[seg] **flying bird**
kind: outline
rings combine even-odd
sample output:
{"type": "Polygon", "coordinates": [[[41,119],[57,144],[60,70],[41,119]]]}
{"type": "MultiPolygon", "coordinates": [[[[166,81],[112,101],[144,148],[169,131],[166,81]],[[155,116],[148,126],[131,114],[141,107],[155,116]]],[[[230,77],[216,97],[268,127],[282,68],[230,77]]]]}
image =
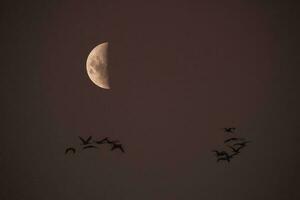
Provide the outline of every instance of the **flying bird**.
{"type": "Polygon", "coordinates": [[[237,129],[235,127],[232,127],[228,128],[223,128],[224,131],[228,133],[235,133],[233,132],[237,129]]]}
{"type": "Polygon", "coordinates": [[[240,149],[244,148],[241,146],[237,148],[237,149],[231,146],[228,147],[231,148],[233,152],[238,154],[239,152],[240,154],[240,149]]]}
{"type": "Polygon", "coordinates": [[[227,152],[226,151],[222,151],[220,152],[216,150],[211,151],[216,153],[216,156],[221,156],[226,155],[224,156],[229,156],[227,152]]]}
{"type": "Polygon", "coordinates": [[[112,141],[107,138],[109,137],[105,137],[105,138],[99,141],[94,141],[98,144],[102,144],[105,143],[112,144],[120,142],[117,140],[112,141]]]}
{"type": "Polygon", "coordinates": [[[227,154],[223,157],[218,158],[217,161],[218,162],[222,160],[230,162],[230,161],[234,156],[238,154],[239,153],[234,153],[230,155],[227,154]]]}
{"type": "Polygon", "coordinates": [[[91,145],[87,145],[89,146],[84,146],[83,149],[97,148],[98,147],[91,145]]]}
{"type": "Polygon", "coordinates": [[[86,140],[79,136],[79,138],[82,142],[81,146],[82,145],[86,145],[91,144],[90,142],[92,138],[90,135],[86,140]]]}
{"type": "Polygon", "coordinates": [[[112,145],[113,145],[111,149],[111,151],[112,151],[118,148],[119,150],[120,148],[120,152],[121,150],[124,154],[125,152],[125,151],[122,145],[123,144],[117,144],[113,143],[112,145]]]}
{"type": "Polygon", "coordinates": [[[243,138],[238,138],[232,137],[234,138],[230,138],[224,141],[224,143],[227,143],[231,141],[244,140],[243,138]]]}
{"type": "Polygon", "coordinates": [[[108,143],[109,140],[108,137],[105,137],[105,138],[99,141],[94,141],[98,144],[108,143]]]}
{"type": "Polygon", "coordinates": [[[76,149],[72,147],[70,147],[65,150],[65,154],[67,154],[70,150],[74,155],[76,153],[76,149]]]}

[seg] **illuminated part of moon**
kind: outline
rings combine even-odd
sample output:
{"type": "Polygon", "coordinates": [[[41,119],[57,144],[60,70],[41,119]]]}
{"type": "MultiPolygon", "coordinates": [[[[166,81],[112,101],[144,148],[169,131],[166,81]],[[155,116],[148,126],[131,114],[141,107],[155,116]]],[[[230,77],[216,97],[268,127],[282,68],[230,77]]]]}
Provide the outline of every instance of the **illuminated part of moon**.
{"type": "Polygon", "coordinates": [[[108,66],[108,60],[107,56],[108,52],[108,41],[97,46],[92,50],[88,56],[86,64],[87,72],[89,77],[93,83],[102,88],[106,89],[110,89],[109,81],[108,66]]]}

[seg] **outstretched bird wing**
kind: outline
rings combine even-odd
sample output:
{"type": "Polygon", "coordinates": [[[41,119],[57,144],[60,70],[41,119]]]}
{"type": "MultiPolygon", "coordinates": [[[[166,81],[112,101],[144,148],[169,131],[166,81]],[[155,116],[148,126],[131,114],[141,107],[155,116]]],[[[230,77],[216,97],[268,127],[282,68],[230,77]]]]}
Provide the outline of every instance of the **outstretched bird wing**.
{"type": "Polygon", "coordinates": [[[231,146],[227,146],[233,150],[231,151],[237,152],[235,151],[239,151],[231,146]]]}
{"type": "Polygon", "coordinates": [[[92,138],[92,136],[89,136],[86,141],[88,144],[92,138]]]}
{"type": "Polygon", "coordinates": [[[102,144],[108,139],[106,138],[103,139],[98,141],[94,141],[98,144],[102,144]]]}
{"type": "Polygon", "coordinates": [[[237,152],[238,151],[243,148],[245,147],[243,146],[241,146],[237,148],[237,152]]]}
{"type": "Polygon", "coordinates": [[[122,152],[125,153],[125,151],[123,147],[124,146],[121,146],[119,147],[122,152]]]}
{"type": "Polygon", "coordinates": [[[91,139],[92,139],[92,136],[89,136],[86,140],[79,136],[80,141],[81,140],[83,145],[88,144],[89,144],[91,139]]]}
{"type": "Polygon", "coordinates": [[[85,140],[81,137],[79,135],[79,139],[80,139],[82,143],[85,143],[85,140]]]}

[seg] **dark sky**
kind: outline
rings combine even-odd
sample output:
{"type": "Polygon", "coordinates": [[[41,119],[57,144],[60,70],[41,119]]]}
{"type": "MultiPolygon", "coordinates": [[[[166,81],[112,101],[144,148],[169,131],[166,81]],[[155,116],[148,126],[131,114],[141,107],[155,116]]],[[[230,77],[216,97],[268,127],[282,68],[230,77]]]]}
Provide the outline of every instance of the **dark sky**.
{"type": "Polygon", "coordinates": [[[221,0],[147,1],[130,0],[126,1],[26,1],[1,2],[1,85],[2,96],[0,170],[0,200],[39,199],[102,199],[113,200],[128,199],[159,200],[192,199],[221,200],[300,199],[300,175],[298,171],[300,164],[298,144],[300,140],[298,119],[299,99],[299,4],[292,1],[273,1],[221,0]],[[87,76],[85,62],[89,53],[97,44],[109,41],[109,61],[112,90],[104,90],[94,85],[87,76]],[[225,137],[221,127],[237,126],[237,135],[250,139],[252,143],[229,164],[216,162],[211,150],[220,147],[225,137]],[[98,151],[84,151],[73,156],[64,156],[66,146],[79,146],[78,135],[85,137],[90,135],[99,139],[106,136],[120,140],[125,146],[127,153],[111,152],[105,146],[98,151]]]}

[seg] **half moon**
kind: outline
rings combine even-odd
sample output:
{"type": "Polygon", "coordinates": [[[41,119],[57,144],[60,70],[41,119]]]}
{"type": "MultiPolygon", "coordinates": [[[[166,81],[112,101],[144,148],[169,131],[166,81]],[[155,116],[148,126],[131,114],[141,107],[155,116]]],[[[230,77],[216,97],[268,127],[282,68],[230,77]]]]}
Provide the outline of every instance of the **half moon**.
{"type": "Polygon", "coordinates": [[[108,60],[107,56],[108,52],[108,41],[97,46],[92,50],[88,56],[86,63],[87,72],[89,77],[93,83],[102,88],[106,89],[110,89],[109,81],[108,66],[108,60]]]}

